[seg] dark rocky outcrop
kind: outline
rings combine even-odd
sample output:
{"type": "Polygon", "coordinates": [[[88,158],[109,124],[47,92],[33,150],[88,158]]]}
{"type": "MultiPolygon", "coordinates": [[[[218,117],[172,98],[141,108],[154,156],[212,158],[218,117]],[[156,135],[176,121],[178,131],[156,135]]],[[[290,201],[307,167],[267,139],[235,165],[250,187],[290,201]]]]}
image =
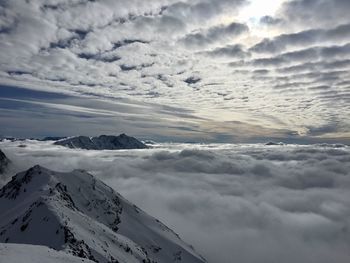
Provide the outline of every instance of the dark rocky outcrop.
{"type": "Polygon", "coordinates": [[[0,150],[0,174],[5,172],[5,171],[8,167],[11,162],[4,153],[0,150]]]}
{"type": "Polygon", "coordinates": [[[96,137],[78,136],[65,139],[57,141],[53,144],[64,146],[70,148],[76,148],[90,150],[107,150],[130,149],[142,149],[149,148],[145,144],[133,137],[128,136],[124,134],[118,136],[110,135],[103,135],[96,137]]]}

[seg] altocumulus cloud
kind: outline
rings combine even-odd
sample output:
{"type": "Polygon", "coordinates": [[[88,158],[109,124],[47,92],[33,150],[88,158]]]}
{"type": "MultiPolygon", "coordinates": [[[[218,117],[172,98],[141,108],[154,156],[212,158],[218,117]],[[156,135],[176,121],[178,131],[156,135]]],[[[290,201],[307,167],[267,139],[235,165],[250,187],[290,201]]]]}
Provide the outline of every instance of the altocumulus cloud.
{"type": "Polygon", "coordinates": [[[25,141],[12,143],[6,142],[0,145],[3,150],[15,163],[12,171],[24,169],[36,163],[58,170],[69,170],[82,167],[93,173],[151,214],[159,218],[171,227],[190,243],[211,262],[280,262],[325,263],[331,262],[346,263],[350,257],[348,246],[350,239],[349,227],[350,205],[350,150],[348,146],[338,145],[312,145],[308,146],[296,145],[273,146],[257,145],[196,145],[162,144],[148,150],[120,151],[92,151],[74,150],[53,146],[48,142],[25,141]],[[27,147],[17,147],[25,143],[27,147]]]}
{"type": "MultiPolygon", "coordinates": [[[[240,122],[246,125],[253,125],[274,130],[284,130],[291,134],[327,139],[332,138],[349,140],[349,64],[343,62],[349,60],[349,0],[305,0],[281,1],[281,6],[275,13],[263,14],[259,17],[241,17],[245,7],[250,3],[254,5],[257,1],[234,0],[197,0],[193,1],[165,0],[101,1],[76,0],[70,1],[34,1],[8,0],[0,2],[0,85],[67,93],[79,97],[90,95],[112,101],[120,98],[133,100],[137,103],[147,103],[170,106],[192,112],[195,117],[220,122],[222,127],[229,122],[240,122]],[[308,127],[333,126],[337,129],[315,135],[308,127]],[[287,68],[303,68],[303,74],[295,74],[287,68]],[[312,89],[327,86],[327,92],[312,89]],[[200,81],[188,84],[194,77],[200,81]]],[[[211,130],[201,125],[200,130],[202,139],[211,130]]],[[[18,111],[11,117],[20,119],[22,112],[18,111]]],[[[241,130],[234,136],[238,137],[245,132],[241,130]]],[[[258,137],[261,129],[257,129],[254,137],[258,137]]]]}

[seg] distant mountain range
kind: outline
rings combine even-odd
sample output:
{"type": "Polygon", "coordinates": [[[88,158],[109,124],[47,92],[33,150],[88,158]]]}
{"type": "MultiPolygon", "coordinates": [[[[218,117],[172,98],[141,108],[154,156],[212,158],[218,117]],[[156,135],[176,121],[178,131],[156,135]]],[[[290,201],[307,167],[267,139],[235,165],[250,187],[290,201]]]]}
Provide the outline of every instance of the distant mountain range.
{"type": "Polygon", "coordinates": [[[70,262],[131,263],[135,262],[146,263],[166,263],[175,262],[202,263],[206,261],[194,251],[192,247],[183,242],[178,235],[156,219],[150,216],[118,194],[114,190],[85,171],[78,170],[68,173],[56,172],[37,165],[26,171],[16,174],[9,183],[0,190],[0,242],[13,244],[0,244],[0,257],[8,262],[44,262],[65,263],[70,262]],[[21,256],[25,261],[18,260],[21,256]]]}
{"type": "Polygon", "coordinates": [[[135,138],[124,134],[120,134],[119,136],[109,135],[102,135],[97,137],[77,136],[59,140],[53,144],[58,145],[64,146],[70,148],[76,148],[90,150],[106,150],[129,149],[144,149],[149,147],[143,143],[135,138]]]}
{"type": "Polygon", "coordinates": [[[264,144],[267,146],[281,146],[286,144],[282,142],[275,142],[271,141],[264,144]]]}

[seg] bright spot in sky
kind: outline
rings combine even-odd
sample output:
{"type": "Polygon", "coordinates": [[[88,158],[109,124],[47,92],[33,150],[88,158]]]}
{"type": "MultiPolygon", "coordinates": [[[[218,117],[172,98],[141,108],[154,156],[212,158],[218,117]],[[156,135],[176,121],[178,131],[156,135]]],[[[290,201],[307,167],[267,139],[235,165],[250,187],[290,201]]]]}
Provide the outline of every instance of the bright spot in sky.
{"type": "Polygon", "coordinates": [[[260,23],[260,19],[265,16],[270,16],[274,17],[278,10],[286,0],[250,0],[248,4],[239,12],[238,17],[238,21],[246,24],[249,26],[251,35],[244,40],[245,44],[251,45],[255,44],[264,38],[273,36],[279,33],[273,29],[264,27],[260,23]]]}
{"type": "Polygon", "coordinates": [[[262,17],[267,15],[272,16],[273,16],[278,9],[285,0],[250,0],[248,5],[244,8],[242,10],[239,15],[239,17],[241,20],[253,22],[253,23],[257,21],[262,17]]]}

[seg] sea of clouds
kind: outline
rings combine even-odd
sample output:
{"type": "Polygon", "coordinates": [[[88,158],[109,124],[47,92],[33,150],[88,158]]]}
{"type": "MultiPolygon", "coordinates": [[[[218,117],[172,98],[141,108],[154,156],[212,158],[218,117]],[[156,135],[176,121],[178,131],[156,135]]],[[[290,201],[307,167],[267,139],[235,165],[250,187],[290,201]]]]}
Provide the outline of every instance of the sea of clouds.
{"type": "Polygon", "coordinates": [[[213,144],[209,145],[191,144],[156,144],[152,149],[140,150],[96,151],[74,150],[52,145],[52,142],[41,142],[35,141],[13,142],[0,142],[0,147],[14,163],[8,174],[2,176],[1,185],[15,172],[26,169],[35,164],[39,164],[58,171],[69,171],[76,168],[88,170],[137,205],[172,228],[187,242],[191,244],[211,263],[251,263],[260,262],[309,263],[350,262],[350,147],[338,145],[288,145],[268,146],[260,144],[246,145],[213,144]]]}

